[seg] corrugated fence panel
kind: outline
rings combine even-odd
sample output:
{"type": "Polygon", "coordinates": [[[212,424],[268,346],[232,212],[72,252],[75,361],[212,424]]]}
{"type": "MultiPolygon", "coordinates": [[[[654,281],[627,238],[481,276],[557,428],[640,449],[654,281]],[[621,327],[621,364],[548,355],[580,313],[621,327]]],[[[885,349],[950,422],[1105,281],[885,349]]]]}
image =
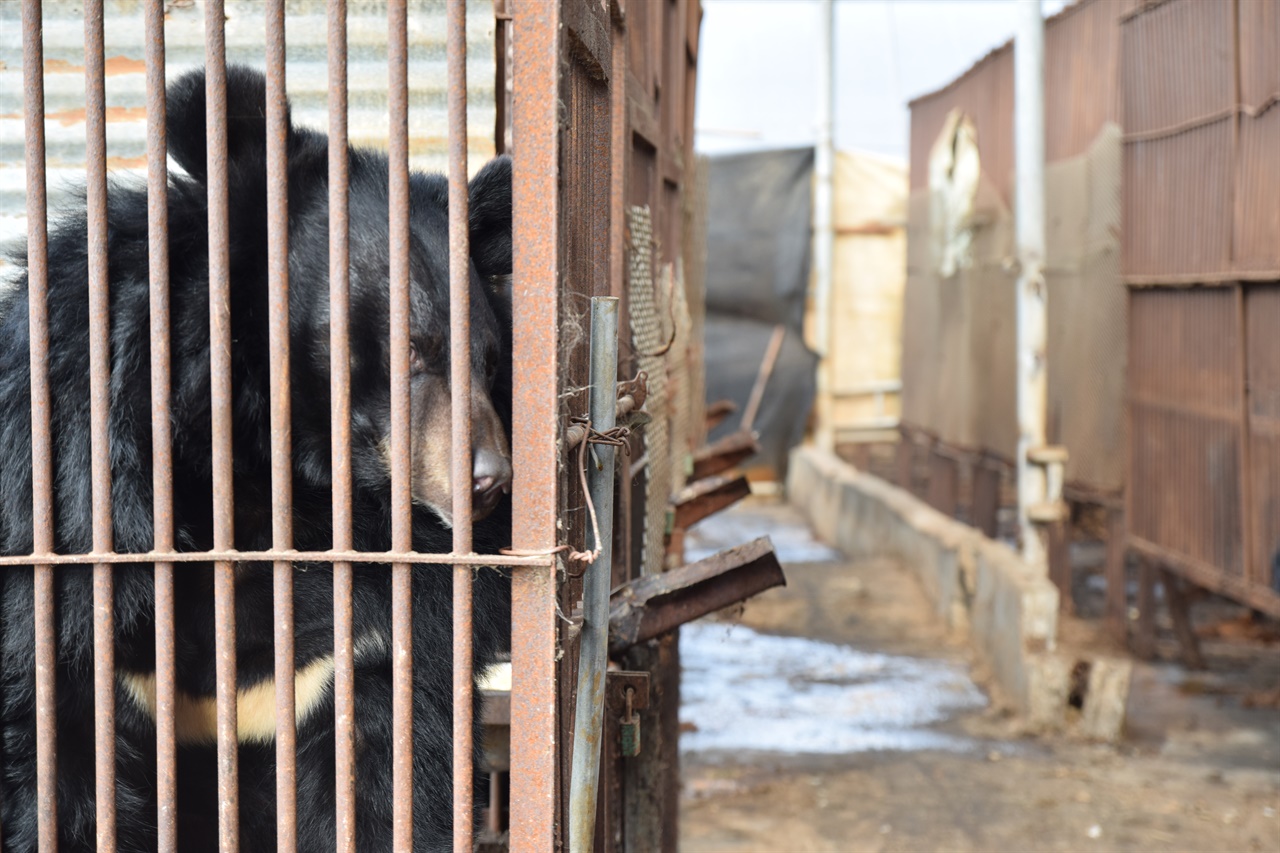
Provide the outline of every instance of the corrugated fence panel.
{"type": "Polygon", "coordinates": [[[1188,290],[1154,289],[1133,292],[1130,315],[1129,393],[1131,420],[1130,529],[1133,535],[1168,551],[1220,569],[1239,579],[1243,576],[1241,460],[1241,334],[1236,287],[1188,290]]]}
{"type": "Polygon", "coordinates": [[[1272,286],[1257,286],[1246,291],[1247,342],[1250,442],[1250,467],[1253,480],[1253,533],[1255,544],[1252,554],[1253,578],[1256,583],[1280,594],[1280,333],[1280,288],[1272,286]]]}
{"type": "Polygon", "coordinates": [[[1234,172],[1235,78],[1234,2],[1189,2],[1183,0],[1149,7],[1125,21],[1122,30],[1122,80],[1126,137],[1124,271],[1130,283],[1144,283],[1163,279],[1193,280],[1223,276],[1231,270],[1234,172]]]}
{"type": "Polygon", "coordinates": [[[1241,0],[1238,19],[1241,110],[1237,161],[1234,249],[1236,270],[1252,272],[1269,272],[1280,278],[1280,179],[1280,4],[1270,0],[1241,0]]]}
{"type": "Polygon", "coordinates": [[[1045,81],[1046,161],[1053,162],[1083,154],[1090,148],[1104,123],[1120,121],[1120,92],[1117,84],[1119,69],[1119,36],[1118,17],[1134,5],[1134,0],[1108,0],[1104,2],[1086,2],[1071,6],[1047,23],[1045,31],[1045,81]]]}
{"type": "Polygon", "coordinates": [[[1005,204],[1011,203],[1014,164],[1012,147],[1013,63],[1012,46],[1007,44],[987,55],[962,76],[941,90],[911,101],[910,162],[911,191],[928,188],[928,163],[931,150],[942,130],[948,113],[958,108],[973,121],[980,151],[982,171],[999,190],[1005,204]]]}
{"type": "MultiPolygon", "coordinates": [[[[45,0],[44,37],[50,210],[83,185],[85,153],[83,4],[67,0],[45,0]]],[[[108,167],[142,174],[145,164],[145,90],[142,4],[136,0],[106,0],[105,29],[108,167]]],[[[445,0],[409,0],[410,157],[413,168],[443,173],[447,166],[445,0]]],[[[384,148],[387,135],[387,13],[385,0],[348,0],[350,141],[355,145],[384,148]]],[[[19,3],[0,2],[0,243],[25,234],[21,64],[19,3]]],[[[287,84],[295,123],[324,130],[327,123],[326,22],[324,3],[313,0],[291,0],[286,6],[287,84]]],[[[495,96],[494,21],[492,2],[471,0],[467,15],[468,144],[472,173],[494,154],[495,96]]],[[[166,4],[166,69],[170,78],[204,63],[203,5],[179,1],[166,4]]],[[[264,5],[258,0],[226,0],[227,62],[263,67],[264,5]]]]}

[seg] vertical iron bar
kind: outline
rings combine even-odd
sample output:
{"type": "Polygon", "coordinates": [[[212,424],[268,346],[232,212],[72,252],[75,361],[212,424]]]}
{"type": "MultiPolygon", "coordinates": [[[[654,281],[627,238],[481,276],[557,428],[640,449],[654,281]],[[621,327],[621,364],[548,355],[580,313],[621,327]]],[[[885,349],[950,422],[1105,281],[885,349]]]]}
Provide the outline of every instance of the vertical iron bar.
{"type": "MultiPolygon", "coordinates": [[[[570,795],[570,853],[590,853],[594,844],[604,713],[604,694],[608,652],[609,595],[612,584],[612,527],[614,498],[615,448],[605,443],[592,447],[587,473],[589,494],[600,529],[600,539],[590,546],[600,550],[596,559],[585,571],[583,593],[583,616],[578,667],[570,795]]],[[[616,422],[619,299],[614,297],[592,297],[589,377],[591,382],[589,409],[590,427],[602,433],[613,429],[616,422]]]]}
{"type": "MultiPolygon", "coordinates": [[[[206,7],[206,115],[209,254],[209,287],[213,497],[213,539],[215,549],[234,548],[230,293],[225,20],[222,0],[208,0],[206,7]]],[[[237,700],[235,640],[235,568],[232,562],[216,562],[214,568],[217,754],[219,818],[219,845],[222,853],[234,853],[239,846],[237,700]]]]}
{"type": "MultiPolygon", "coordinates": [[[[174,544],[172,474],[172,447],[169,415],[170,385],[170,342],[167,189],[167,143],[166,128],[164,10],[161,1],[148,2],[145,12],[147,123],[149,279],[150,301],[150,346],[153,495],[153,546],[158,550],[171,550],[174,544]]],[[[176,762],[173,564],[159,562],[155,564],[157,715],[157,779],[159,850],[176,852],[176,762]]]]}
{"type": "MultiPolygon", "coordinates": [[[[289,121],[286,88],[286,34],[284,0],[271,0],[266,9],[266,81],[269,347],[271,423],[272,541],[275,550],[289,550],[293,547],[289,309],[288,153],[289,121]]],[[[297,783],[296,770],[295,661],[293,566],[288,559],[273,562],[274,642],[274,663],[276,718],[276,803],[277,849],[285,853],[296,850],[297,783]]]]}
{"type": "MultiPolygon", "coordinates": [[[[410,260],[408,138],[408,60],[406,0],[388,0],[389,123],[389,245],[391,376],[391,453],[392,537],[394,550],[407,551],[412,548],[410,472],[411,441],[410,436],[409,358],[410,260]]],[[[412,634],[411,566],[402,562],[392,565],[393,727],[393,848],[398,853],[408,853],[413,849],[412,634]]]]}
{"type": "MultiPolygon", "coordinates": [[[[41,0],[25,0],[22,11],[23,45],[24,127],[28,232],[27,259],[29,314],[32,446],[33,554],[47,554],[53,552],[53,479],[48,352],[47,201],[46,194],[42,22],[41,0]]],[[[34,601],[37,780],[37,837],[40,851],[55,851],[57,846],[56,753],[56,679],[55,596],[53,566],[34,565],[34,601]]]]}
{"type": "MultiPolygon", "coordinates": [[[[109,441],[110,371],[110,323],[105,114],[105,73],[103,0],[87,0],[84,10],[85,55],[87,248],[89,281],[90,388],[93,551],[105,554],[113,550],[110,450],[109,441]]],[[[107,853],[116,849],[114,612],[112,567],[98,563],[93,570],[94,622],[95,793],[97,850],[107,853]]]]}
{"type": "MultiPolygon", "coordinates": [[[[349,272],[348,188],[349,182],[347,91],[347,0],[328,0],[329,216],[330,346],[331,417],[333,486],[333,548],[348,551],[352,546],[352,489],[350,440],[349,272]]],[[[338,853],[355,853],[355,807],[354,664],[352,609],[352,565],[348,562],[334,563],[334,600],[336,821],[338,853]]]]}
{"type": "MultiPolygon", "coordinates": [[[[470,553],[472,549],[472,502],[470,300],[470,266],[468,216],[468,165],[466,65],[466,0],[449,0],[447,19],[448,138],[449,162],[450,326],[453,552],[470,553]]],[[[456,565],[453,569],[453,842],[454,850],[471,850],[473,831],[473,661],[472,566],[456,565]]]]}
{"type": "MultiPolygon", "coordinates": [[[[557,544],[558,307],[559,301],[558,87],[560,6],[558,2],[521,2],[514,6],[514,57],[513,136],[520,146],[513,173],[513,361],[521,367],[513,407],[513,546],[520,549],[545,550],[557,544]]],[[[556,807],[556,565],[515,571],[512,583],[512,662],[510,847],[513,853],[547,850],[553,844],[556,807]]]]}

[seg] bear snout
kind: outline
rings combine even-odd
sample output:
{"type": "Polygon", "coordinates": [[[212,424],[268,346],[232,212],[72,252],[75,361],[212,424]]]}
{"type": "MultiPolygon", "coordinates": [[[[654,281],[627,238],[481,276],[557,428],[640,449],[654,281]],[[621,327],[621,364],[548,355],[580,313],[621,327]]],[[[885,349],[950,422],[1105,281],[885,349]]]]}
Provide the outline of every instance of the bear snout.
{"type": "Polygon", "coordinates": [[[473,515],[477,520],[489,514],[497,504],[503,494],[510,494],[512,472],[510,461],[498,452],[488,448],[482,448],[475,452],[473,462],[473,515]]]}

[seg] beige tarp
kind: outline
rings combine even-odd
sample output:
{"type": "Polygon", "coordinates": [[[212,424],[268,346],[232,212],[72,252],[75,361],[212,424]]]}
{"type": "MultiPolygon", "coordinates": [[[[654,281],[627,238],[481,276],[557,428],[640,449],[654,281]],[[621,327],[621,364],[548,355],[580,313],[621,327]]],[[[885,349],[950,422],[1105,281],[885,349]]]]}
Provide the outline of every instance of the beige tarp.
{"type": "MultiPolygon", "coordinates": [[[[869,154],[837,151],[834,174],[836,239],[830,304],[831,318],[829,352],[822,369],[827,371],[827,393],[820,392],[817,404],[819,430],[829,426],[836,434],[869,421],[879,414],[898,415],[898,393],[885,393],[883,411],[875,394],[866,390],[899,380],[903,297],[905,282],[906,233],[908,183],[905,163],[869,154]]],[[[812,302],[805,318],[809,341],[817,340],[812,302]]]]}

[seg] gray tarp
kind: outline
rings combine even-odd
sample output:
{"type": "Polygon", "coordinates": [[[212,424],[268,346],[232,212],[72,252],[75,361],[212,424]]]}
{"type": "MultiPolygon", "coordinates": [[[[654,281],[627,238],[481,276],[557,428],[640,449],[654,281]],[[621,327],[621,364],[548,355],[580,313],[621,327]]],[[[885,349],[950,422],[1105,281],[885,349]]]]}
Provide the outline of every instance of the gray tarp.
{"type": "MultiPolygon", "coordinates": [[[[809,278],[813,149],[805,148],[716,157],[709,160],[707,263],[706,372],[708,401],[731,399],[744,409],[775,326],[782,323],[788,330],[753,427],[760,437],[762,454],[748,464],[767,465],[785,477],[787,451],[802,439],[814,398],[817,357],[804,345],[802,324],[809,278]]],[[[710,434],[712,441],[738,428],[739,417],[731,417],[710,434]]]]}

